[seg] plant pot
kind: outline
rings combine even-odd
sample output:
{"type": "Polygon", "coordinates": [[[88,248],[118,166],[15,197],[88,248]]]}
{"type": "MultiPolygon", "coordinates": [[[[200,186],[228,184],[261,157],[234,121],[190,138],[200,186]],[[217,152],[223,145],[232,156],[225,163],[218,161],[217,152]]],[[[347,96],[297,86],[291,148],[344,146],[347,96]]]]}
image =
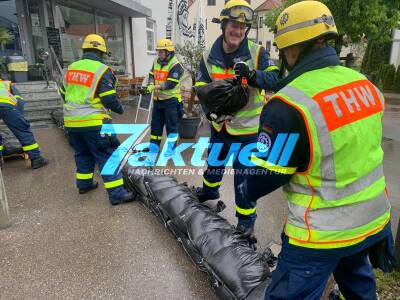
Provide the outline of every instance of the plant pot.
{"type": "Polygon", "coordinates": [[[181,119],[180,119],[178,123],[178,129],[179,135],[181,138],[188,139],[193,139],[196,137],[198,128],[200,123],[201,119],[200,117],[186,117],[181,119]]]}

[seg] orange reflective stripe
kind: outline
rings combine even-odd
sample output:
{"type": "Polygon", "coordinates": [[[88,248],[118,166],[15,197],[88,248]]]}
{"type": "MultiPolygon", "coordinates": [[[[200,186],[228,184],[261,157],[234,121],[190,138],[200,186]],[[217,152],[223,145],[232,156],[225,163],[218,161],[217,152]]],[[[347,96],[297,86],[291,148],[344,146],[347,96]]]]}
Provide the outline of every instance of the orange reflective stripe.
{"type": "Polygon", "coordinates": [[[230,78],[234,78],[236,76],[235,74],[221,73],[223,74],[219,73],[212,73],[211,76],[213,79],[217,79],[221,80],[230,78]]]}
{"type": "Polygon", "coordinates": [[[376,90],[372,84],[367,80],[360,80],[353,82],[327,90],[326,90],[314,96],[313,99],[318,103],[327,123],[328,130],[331,131],[346,125],[357,121],[382,111],[383,107],[376,90]]]}
{"type": "Polygon", "coordinates": [[[81,70],[68,70],[66,76],[66,80],[67,84],[75,84],[84,86],[89,87],[91,87],[93,81],[95,76],[95,74],[93,73],[81,70]]]}
{"type": "Polygon", "coordinates": [[[301,240],[292,236],[288,234],[286,230],[284,230],[286,235],[291,239],[292,239],[299,243],[319,244],[328,244],[341,243],[345,243],[364,239],[383,229],[388,223],[390,220],[391,216],[389,215],[388,219],[386,220],[384,224],[373,230],[369,231],[369,232],[357,237],[348,239],[340,240],[316,242],[317,241],[307,241],[301,240]]]}
{"type": "Polygon", "coordinates": [[[167,81],[168,76],[169,72],[169,71],[158,70],[154,70],[154,79],[157,81],[163,82],[167,81]]]}

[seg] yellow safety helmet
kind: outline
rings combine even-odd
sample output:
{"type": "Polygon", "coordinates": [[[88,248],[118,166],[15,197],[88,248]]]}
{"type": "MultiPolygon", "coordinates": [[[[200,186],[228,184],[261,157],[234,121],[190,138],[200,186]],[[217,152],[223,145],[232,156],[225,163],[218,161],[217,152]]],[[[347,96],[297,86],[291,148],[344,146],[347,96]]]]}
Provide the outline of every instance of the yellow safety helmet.
{"type": "Polygon", "coordinates": [[[174,51],[175,49],[173,42],[169,39],[160,39],[157,44],[156,49],[157,50],[166,50],[170,52],[174,51]]]}
{"type": "Polygon", "coordinates": [[[243,0],[230,0],[225,3],[224,9],[221,12],[219,18],[213,18],[212,22],[217,23],[221,23],[225,20],[233,20],[250,25],[253,23],[254,12],[250,5],[247,1],[243,0]]]}
{"type": "Polygon", "coordinates": [[[336,36],[338,33],[332,14],[326,5],[318,1],[303,1],[292,5],[285,9],[278,17],[275,26],[274,35],[274,43],[280,50],[290,46],[310,41],[322,36],[336,36]]]}
{"type": "Polygon", "coordinates": [[[82,49],[96,49],[102,52],[106,53],[107,51],[105,40],[100,36],[96,34],[90,34],[86,36],[82,45],[82,49]]]}

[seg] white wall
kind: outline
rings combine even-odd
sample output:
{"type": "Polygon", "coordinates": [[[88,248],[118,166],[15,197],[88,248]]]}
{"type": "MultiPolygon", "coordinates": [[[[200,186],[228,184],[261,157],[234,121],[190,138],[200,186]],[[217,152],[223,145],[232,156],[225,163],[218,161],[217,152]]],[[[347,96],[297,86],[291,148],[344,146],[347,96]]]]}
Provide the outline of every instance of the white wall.
{"type": "Polygon", "coordinates": [[[394,30],[393,32],[392,45],[390,59],[390,64],[394,64],[396,67],[397,68],[400,64],[400,30],[394,30]]]}
{"type": "MultiPolygon", "coordinates": [[[[132,20],[132,29],[134,58],[135,72],[135,77],[147,75],[151,67],[152,63],[157,56],[156,52],[151,53],[147,51],[146,24],[146,18],[136,18],[132,20]]],[[[156,43],[158,39],[165,38],[166,33],[165,28],[167,22],[168,8],[168,0],[159,0],[155,1],[151,0],[142,0],[140,3],[152,10],[152,18],[156,23],[156,35],[155,37],[156,43]]]]}
{"type": "Polygon", "coordinates": [[[130,34],[130,19],[127,17],[123,17],[124,36],[125,44],[125,59],[127,68],[126,71],[127,74],[133,74],[133,70],[132,65],[133,65],[132,58],[132,44],[130,34]]]}

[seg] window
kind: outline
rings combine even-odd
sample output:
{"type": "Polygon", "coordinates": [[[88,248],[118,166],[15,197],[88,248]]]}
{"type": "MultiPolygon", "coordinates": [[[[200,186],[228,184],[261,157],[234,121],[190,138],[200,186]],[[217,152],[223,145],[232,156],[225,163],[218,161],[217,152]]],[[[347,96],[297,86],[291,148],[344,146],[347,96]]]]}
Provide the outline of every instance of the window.
{"type": "Polygon", "coordinates": [[[125,74],[126,63],[125,62],[125,50],[123,28],[122,17],[109,14],[109,13],[98,11],[96,13],[96,23],[97,33],[105,39],[108,50],[112,55],[106,59],[108,65],[114,70],[116,74],[125,74]]]}
{"type": "Polygon", "coordinates": [[[266,41],[266,50],[268,54],[271,50],[271,41],[266,41]]]}
{"type": "Polygon", "coordinates": [[[64,1],[58,0],[56,3],[55,17],[59,26],[62,52],[63,65],[66,66],[78,59],[82,56],[82,51],[81,47],[85,36],[96,32],[94,11],[92,8],[70,2],[68,2],[68,6],[64,1]]]}
{"type": "Polygon", "coordinates": [[[216,4],[216,0],[207,0],[207,5],[210,6],[215,6],[216,4]]]}
{"type": "Polygon", "coordinates": [[[259,17],[259,28],[263,28],[263,17],[259,17]]]}
{"type": "Polygon", "coordinates": [[[152,52],[156,51],[155,50],[155,28],[156,24],[155,21],[148,19],[146,21],[146,28],[147,46],[147,51],[152,52]]]}

